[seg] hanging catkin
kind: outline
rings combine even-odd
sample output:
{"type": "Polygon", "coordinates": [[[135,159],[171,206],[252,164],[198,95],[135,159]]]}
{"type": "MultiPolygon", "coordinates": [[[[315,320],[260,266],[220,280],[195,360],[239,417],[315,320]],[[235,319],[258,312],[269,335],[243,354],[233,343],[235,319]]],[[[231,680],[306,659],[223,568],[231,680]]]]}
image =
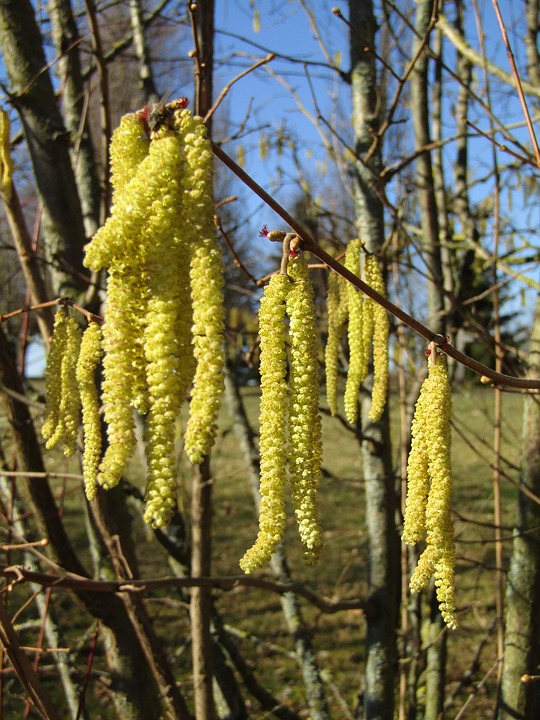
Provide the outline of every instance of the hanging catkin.
{"type": "MultiPolygon", "coordinates": [[[[454,570],[455,561],[454,532],[451,513],[452,478],[450,457],[451,439],[451,393],[445,359],[439,356],[429,360],[428,375],[422,386],[416,406],[411,432],[412,440],[407,470],[408,486],[403,538],[406,543],[415,544],[425,536],[426,546],[420,557],[410,582],[411,588],[415,593],[426,587],[431,577],[435,577],[439,607],[445,623],[451,628],[456,628],[455,609],[454,570]]],[[[434,345],[431,352],[436,353],[434,345]]]]}
{"type": "Polygon", "coordinates": [[[287,335],[285,323],[286,298],[291,288],[290,280],[285,274],[272,277],[264,292],[259,311],[261,396],[260,415],[260,491],[259,532],[255,543],[245,554],[239,563],[244,572],[249,573],[265,564],[275,551],[285,529],[285,488],[287,476],[288,400],[286,343],[287,335]]]}
{"type": "Polygon", "coordinates": [[[289,402],[289,469],[293,504],[306,560],[311,563],[317,560],[322,547],[322,533],[318,509],[318,489],[322,454],[321,431],[321,419],[319,409],[319,346],[316,314],[313,291],[303,255],[289,261],[289,274],[293,282],[286,301],[289,320],[290,358],[289,402]]]}

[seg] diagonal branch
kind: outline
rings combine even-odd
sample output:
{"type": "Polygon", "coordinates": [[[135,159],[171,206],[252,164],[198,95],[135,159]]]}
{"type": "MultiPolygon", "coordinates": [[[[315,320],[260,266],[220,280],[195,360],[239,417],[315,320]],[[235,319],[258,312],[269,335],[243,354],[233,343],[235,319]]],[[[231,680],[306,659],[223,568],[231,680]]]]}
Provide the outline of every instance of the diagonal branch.
{"type": "Polygon", "coordinates": [[[388,299],[378,293],[347,269],[318,245],[309,232],[298,223],[294,218],[247,173],[213,141],[212,148],[213,153],[294,230],[302,241],[302,249],[310,252],[353,285],[384,308],[395,317],[415,331],[429,342],[435,342],[447,355],[475,372],[492,380],[495,384],[527,390],[540,391],[540,381],[526,378],[518,378],[497,372],[461,352],[451,345],[447,339],[439,335],[407,313],[388,299]]]}

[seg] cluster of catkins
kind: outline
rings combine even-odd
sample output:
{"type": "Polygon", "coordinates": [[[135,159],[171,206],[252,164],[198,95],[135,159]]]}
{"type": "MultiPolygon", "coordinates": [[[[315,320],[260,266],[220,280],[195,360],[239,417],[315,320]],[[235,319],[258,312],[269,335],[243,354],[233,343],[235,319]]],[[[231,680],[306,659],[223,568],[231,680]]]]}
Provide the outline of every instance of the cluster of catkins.
{"type": "Polygon", "coordinates": [[[408,486],[403,536],[404,543],[412,545],[425,538],[426,546],[409,583],[413,592],[418,592],[427,586],[430,580],[434,576],[441,615],[449,628],[456,628],[454,577],[455,557],[454,530],[451,515],[452,478],[450,457],[451,439],[451,392],[445,359],[437,354],[434,346],[429,357],[428,376],[422,386],[416,406],[411,431],[412,439],[407,468],[408,486]]]}
{"type": "Polygon", "coordinates": [[[265,289],[259,312],[261,397],[260,416],[260,505],[259,532],[255,543],[245,554],[239,564],[247,574],[260,567],[270,559],[285,531],[286,509],[285,491],[288,477],[290,482],[292,501],[306,560],[316,562],[322,547],[322,534],[318,511],[318,485],[322,457],[321,422],[319,411],[319,351],[314,296],[305,261],[301,255],[289,259],[288,274],[274,275],[265,289]]]}
{"type": "MultiPolygon", "coordinates": [[[[223,388],[223,272],[221,254],[213,224],[212,154],[203,121],[184,108],[168,112],[166,121],[149,132],[147,111],[124,116],[113,136],[110,150],[113,196],[111,216],[86,247],[85,266],[95,271],[108,269],[107,302],[102,330],[103,362],[102,399],[109,443],[99,463],[94,459],[101,456],[99,433],[94,431],[98,405],[83,407],[85,435],[85,481],[89,498],[95,493],[96,484],[112,489],[120,480],[136,445],[134,410],[145,417],[145,441],[148,470],[145,519],[155,527],[166,527],[176,506],[175,436],[177,416],[191,388],[190,413],[183,444],[192,463],[201,463],[213,444],[223,388]],[[88,433],[86,416],[93,416],[92,432],[88,433]]],[[[89,368],[96,351],[89,339],[89,350],[84,352],[84,338],[78,364],[89,368]]],[[[63,396],[58,378],[50,371],[48,397],[63,396]]],[[[51,435],[59,433],[54,415],[50,410],[45,425],[51,435]]],[[[55,332],[51,349],[52,358],[59,341],[55,332]]]]}
{"type": "MultiPolygon", "coordinates": [[[[387,311],[372,299],[360,292],[341,276],[331,273],[328,280],[328,337],[325,354],[327,399],[332,415],[338,412],[338,359],[341,336],[347,324],[349,352],[349,362],[344,397],[345,416],[351,424],[355,424],[358,416],[358,399],[360,388],[368,374],[370,354],[373,360],[373,378],[372,401],[369,416],[370,421],[376,422],[380,419],[386,403],[389,368],[389,321],[387,311]]],[[[345,259],[345,266],[381,295],[385,296],[385,286],[378,259],[373,255],[362,255],[362,242],[356,238],[348,244],[345,259]],[[363,258],[363,273],[359,272],[363,258]]]]}

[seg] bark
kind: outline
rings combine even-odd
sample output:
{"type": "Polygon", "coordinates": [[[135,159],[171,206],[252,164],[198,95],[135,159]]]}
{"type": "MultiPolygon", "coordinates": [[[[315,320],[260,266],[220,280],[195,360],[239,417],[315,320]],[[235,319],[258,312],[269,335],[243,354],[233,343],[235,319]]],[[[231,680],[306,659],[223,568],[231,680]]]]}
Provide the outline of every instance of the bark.
{"type": "Polygon", "coordinates": [[[540,27],[540,0],[526,0],[526,8],[527,32],[525,36],[528,76],[531,83],[537,87],[540,87],[540,55],[538,47],[538,38],[540,27]]]}
{"type": "MultiPolygon", "coordinates": [[[[194,21],[195,21],[195,30],[199,52],[196,70],[196,86],[195,113],[204,117],[213,104],[213,68],[214,46],[214,0],[203,0],[196,5],[194,21]]],[[[212,127],[211,120],[207,125],[209,137],[211,135],[212,127]]]]}
{"type": "Polygon", "coordinates": [[[10,85],[10,98],[20,117],[31,158],[40,199],[43,206],[43,226],[47,251],[54,264],[57,281],[62,293],[81,290],[86,286],[85,279],[87,274],[82,264],[85,233],[81,212],[81,207],[69,154],[69,138],[60,113],[49,74],[43,49],[42,40],[30,0],[0,0],[0,44],[10,85]]]}
{"type": "MultiPolygon", "coordinates": [[[[325,690],[318,665],[309,630],[303,618],[300,604],[297,594],[287,593],[279,597],[289,632],[293,638],[296,652],[302,669],[307,701],[313,720],[327,720],[330,716],[325,690]]],[[[248,460],[247,469],[250,481],[250,485],[256,508],[260,505],[259,480],[259,461],[254,442],[254,435],[250,426],[239,390],[229,367],[226,376],[226,396],[235,434],[243,457],[248,460]]],[[[280,544],[277,551],[271,558],[271,568],[275,578],[283,582],[291,582],[292,578],[287,563],[284,547],[280,544]]]]}
{"type": "Polygon", "coordinates": [[[146,102],[158,102],[159,98],[151,67],[150,55],[144,34],[144,28],[142,20],[142,10],[140,0],[130,0],[129,6],[134,48],[138,63],[139,71],[139,78],[144,98],[146,102]]]}
{"type": "Polygon", "coordinates": [[[70,137],[71,158],[81,201],[82,215],[87,237],[93,236],[99,227],[100,199],[100,191],[88,119],[88,92],[82,76],[80,56],[80,39],[70,0],[54,0],[48,5],[52,26],[52,37],[58,57],[56,66],[62,89],[62,107],[67,131],[70,137]]]}
{"type": "MultiPolygon", "coordinates": [[[[444,307],[443,276],[439,235],[439,228],[431,154],[427,149],[419,154],[416,164],[418,200],[421,218],[423,253],[428,273],[427,297],[430,326],[438,333],[444,334],[444,307]]],[[[420,151],[431,143],[431,135],[429,123],[428,68],[429,55],[424,47],[418,58],[411,76],[411,107],[416,149],[420,151]]],[[[412,50],[414,56],[420,49],[422,43],[431,30],[434,7],[434,0],[419,0],[416,11],[415,24],[415,33],[412,50]]]]}
{"type": "MultiPolygon", "coordinates": [[[[362,399],[362,459],[368,540],[368,602],[374,603],[379,612],[367,619],[365,687],[363,695],[362,717],[366,720],[389,720],[393,718],[394,702],[394,681],[396,677],[396,646],[397,600],[399,593],[399,571],[397,537],[394,523],[395,499],[391,458],[388,416],[386,412],[379,423],[371,423],[368,419],[370,400],[362,399]]],[[[349,0],[351,26],[351,73],[353,112],[353,127],[356,153],[354,198],[356,227],[369,252],[380,254],[384,240],[383,204],[378,179],[381,163],[381,145],[372,154],[368,166],[363,160],[370,147],[379,125],[377,83],[374,54],[366,49],[376,47],[376,26],[373,3],[362,0],[349,0]],[[364,41],[359,39],[356,28],[364,41]]]]}
{"type": "MultiPolygon", "coordinates": [[[[530,394],[525,400],[523,432],[523,445],[520,483],[524,491],[519,494],[517,523],[515,527],[511,561],[507,580],[503,672],[498,705],[497,720],[526,720],[540,716],[540,683],[533,681],[527,682],[527,676],[538,676],[540,661],[540,539],[537,532],[540,522],[540,506],[537,499],[540,495],[540,401],[538,395],[530,394]]],[[[536,306],[529,353],[529,377],[540,378],[540,298],[536,306]]]]}
{"type": "MultiPolygon", "coordinates": [[[[195,707],[195,717],[213,720],[215,713],[213,701],[212,682],[213,673],[212,666],[211,618],[211,593],[208,588],[194,587],[191,594],[190,611],[192,630],[192,645],[193,679],[195,707]]],[[[212,480],[208,457],[201,465],[194,468],[192,499],[192,555],[191,570],[193,578],[211,576],[212,524],[212,480]]]]}

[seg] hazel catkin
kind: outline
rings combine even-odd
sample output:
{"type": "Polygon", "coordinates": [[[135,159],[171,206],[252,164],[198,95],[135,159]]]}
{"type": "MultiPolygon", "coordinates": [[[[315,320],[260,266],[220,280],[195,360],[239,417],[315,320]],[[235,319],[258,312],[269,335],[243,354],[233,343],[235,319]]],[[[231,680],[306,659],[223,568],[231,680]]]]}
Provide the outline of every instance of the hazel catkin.
{"type": "MultiPolygon", "coordinates": [[[[368,367],[368,349],[366,345],[366,337],[363,330],[364,318],[364,297],[352,284],[348,283],[347,288],[348,316],[349,366],[346,381],[344,399],[344,407],[347,420],[352,424],[356,423],[358,415],[358,399],[360,388],[367,375],[368,367]]],[[[360,240],[356,239],[350,242],[347,248],[345,260],[345,266],[352,272],[358,275],[360,271],[360,262],[361,244],[360,240]]]]}
{"type": "MultiPolygon", "coordinates": [[[[434,576],[439,607],[445,623],[451,628],[456,628],[455,609],[454,572],[455,558],[454,533],[451,513],[452,478],[450,457],[451,439],[451,393],[446,364],[443,357],[430,358],[427,377],[422,386],[413,421],[411,450],[408,466],[408,492],[403,536],[405,543],[414,544],[425,534],[426,547],[421,555],[410,582],[411,590],[418,591],[426,586],[432,576],[434,576]]],[[[437,352],[433,344],[431,353],[437,352]]]]}
{"type": "Polygon", "coordinates": [[[255,543],[244,555],[240,561],[240,566],[244,572],[249,573],[260,567],[270,559],[283,535],[285,528],[285,489],[287,474],[287,410],[288,387],[286,379],[287,371],[285,313],[287,296],[292,286],[287,275],[278,275],[272,277],[265,288],[259,311],[261,396],[260,413],[260,490],[259,531],[255,543]]]}
{"type": "Polygon", "coordinates": [[[76,369],[76,376],[79,386],[82,408],[84,439],[83,470],[85,489],[88,500],[93,500],[96,493],[98,468],[101,455],[102,440],[101,435],[101,425],[99,413],[99,400],[95,377],[95,371],[100,362],[102,353],[101,330],[100,324],[92,320],[83,334],[79,356],[76,369]]]}
{"type": "Polygon", "coordinates": [[[289,470],[293,505],[306,560],[311,563],[317,560],[323,544],[318,508],[318,492],[320,469],[322,457],[321,420],[319,409],[319,346],[316,313],[313,289],[308,275],[307,266],[302,255],[289,261],[289,275],[294,280],[287,296],[286,305],[289,318],[290,364],[289,396],[289,470]]]}
{"type": "Polygon", "coordinates": [[[344,330],[348,314],[346,281],[334,272],[330,272],[328,279],[327,306],[328,331],[325,354],[326,395],[330,411],[333,416],[338,413],[338,366],[340,338],[344,330]]]}
{"type": "MultiPolygon", "coordinates": [[[[371,322],[371,337],[373,360],[373,384],[371,406],[368,419],[372,422],[379,421],[386,405],[387,397],[389,369],[389,337],[390,325],[387,310],[370,298],[365,298],[370,308],[371,322]]],[[[365,260],[365,281],[382,296],[386,295],[385,285],[378,259],[373,255],[369,255],[365,260]]]]}

